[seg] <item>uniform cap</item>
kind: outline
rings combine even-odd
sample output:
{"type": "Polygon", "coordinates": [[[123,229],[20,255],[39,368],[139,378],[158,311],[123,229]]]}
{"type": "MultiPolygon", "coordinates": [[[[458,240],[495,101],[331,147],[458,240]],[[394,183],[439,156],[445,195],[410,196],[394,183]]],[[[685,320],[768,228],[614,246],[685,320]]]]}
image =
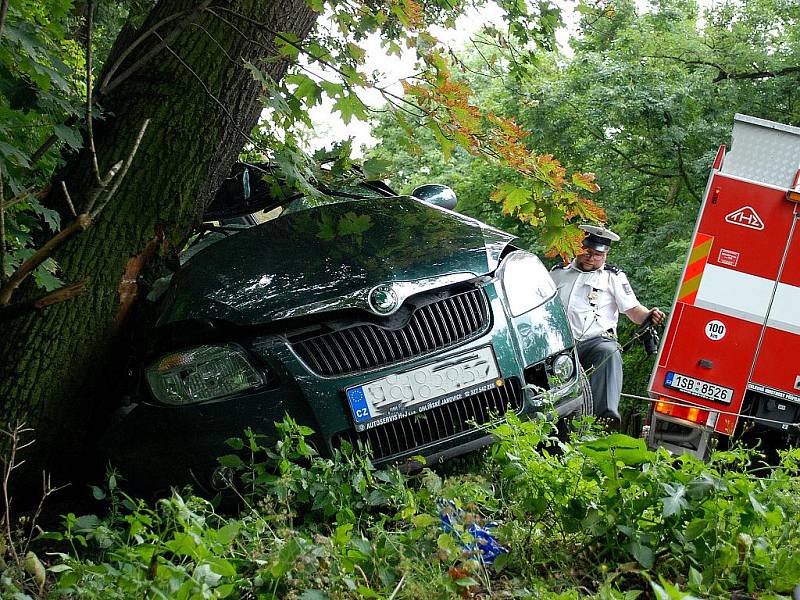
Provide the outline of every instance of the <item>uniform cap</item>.
{"type": "Polygon", "coordinates": [[[608,252],[612,242],[620,241],[619,235],[604,227],[592,225],[585,225],[583,224],[578,227],[587,233],[583,243],[584,246],[589,247],[599,252],[608,252]]]}

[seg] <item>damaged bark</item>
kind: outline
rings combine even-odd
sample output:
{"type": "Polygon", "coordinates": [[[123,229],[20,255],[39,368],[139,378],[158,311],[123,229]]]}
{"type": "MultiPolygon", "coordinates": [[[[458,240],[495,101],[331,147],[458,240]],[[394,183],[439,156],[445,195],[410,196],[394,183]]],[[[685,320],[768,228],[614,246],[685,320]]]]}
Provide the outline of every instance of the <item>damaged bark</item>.
{"type": "MultiPolygon", "coordinates": [[[[126,178],[114,192],[114,200],[97,218],[92,210],[86,211],[95,180],[92,153],[86,150],[71,160],[56,181],[64,180],[78,212],[92,212],[93,225],[52,253],[62,268],[62,278],[69,282],[86,280],[88,292],[11,321],[0,322],[0,413],[5,426],[23,419],[37,431],[37,443],[28,459],[29,471],[38,476],[40,467],[56,468],[77,465],[93,441],[86,435],[98,412],[116,403],[106,390],[118,375],[109,365],[115,328],[130,310],[129,289],[120,290],[120,281],[134,278],[155,251],[150,246],[162,226],[164,241],[173,245],[185,236],[229,171],[262,109],[260,85],[243,66],[250,61],[278,81],[289,65],[267,49],[274,48],[273,35],[251,23],[266,22],[273,31],[289,32],[302,41],[318,17],[303,0],[232,0],[225,2],[225,20],[194,0],[161,0],[151,11],[132,48],[129,38],[115,47],[107,64],[116,70],[98,78],[106,92],[97,98],[108,118],[94,123],[94,144],[101,173],[125,159],[144,121],[151,121],[126,178]]],[[[60,186],[55,184],[46,204],[64,208],[66,204],[60,186]]],[[[22,302],[30,301],[34,291],[22,289],[22,302]]]]}

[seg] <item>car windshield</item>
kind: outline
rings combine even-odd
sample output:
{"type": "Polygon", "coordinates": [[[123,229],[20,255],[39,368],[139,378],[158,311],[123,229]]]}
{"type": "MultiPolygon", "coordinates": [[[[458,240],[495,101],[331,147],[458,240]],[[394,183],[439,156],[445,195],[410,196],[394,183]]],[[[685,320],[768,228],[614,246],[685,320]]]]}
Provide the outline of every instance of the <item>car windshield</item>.
{"type": "Polygon", "coordinates": [[[182,265],[196,254],[208,246],[248,228],[265,223],[285,215],[322,206],[346,202],[357,202],[361,200],[389,197],[395,195],[390,188],[381,182],[362,182],[355,184],[338,186],[336,190],[327,190],[316,196],[301,196],[289,201],[286,205],[271,209],[258,211],[244,216],[221,220],[209,221],[204,222],[202,228],[188,243],[179,257],[182,265]]]}
{"type": "Polygon", "coordinates": [[[330,190],[326,190],[321,194],[317,196],[303,196],[296,199],[287,204],[281,214],[287,214],[321,206],[345,202],[386,197],[393,195],[383,185],[379,186],[373,183],[361,183],[356,185],[341,186],[334,191],[330,190]]]}

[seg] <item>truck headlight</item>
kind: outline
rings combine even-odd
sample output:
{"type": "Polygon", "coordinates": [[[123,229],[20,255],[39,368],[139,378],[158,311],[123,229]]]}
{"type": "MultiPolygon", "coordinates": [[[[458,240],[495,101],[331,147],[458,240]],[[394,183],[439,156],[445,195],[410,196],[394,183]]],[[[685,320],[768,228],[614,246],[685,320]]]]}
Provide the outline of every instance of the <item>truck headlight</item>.
{"type": "Polygon", "coordinates": [[[525,313],[539,306],[556,294],[557,289],[547,270],[538,258],[533,254],[519,250],[511,253],[504,259],[498,273],[501,281],[510,312],[515,317],[525,313]]]}
{"type": "Polygon", "coordinates": [[[163,403],[177,406],[197,403],[220,398],[231,394],[260,386],[265,382],[264,375],[253,367],[243,349],[235,344],[214,346],[203,346],[168,354],[146,368],[145,375],[151,390],[156,399],[163,403]]]}

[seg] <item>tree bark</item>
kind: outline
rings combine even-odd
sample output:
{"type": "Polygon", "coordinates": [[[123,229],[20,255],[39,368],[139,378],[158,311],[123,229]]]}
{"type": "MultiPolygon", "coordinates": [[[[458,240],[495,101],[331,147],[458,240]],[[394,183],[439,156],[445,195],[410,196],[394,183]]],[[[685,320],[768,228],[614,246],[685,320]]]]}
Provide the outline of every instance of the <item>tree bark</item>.
{"type": "MultiPolygon", "coordinates": [[[[28,457],[32,473],[44,466],[54,469],[76,460],[87,443],[87,427],[98,404],[112,404],[116,399],[103,395],[122,291],[132,262],[140,261],[149,243],[163,235],[166,244],[182,239],[229,171],[262,109],[260,86],[243,65],[251,61],[278,81],[289,65],[274,54],[274,34],[251,24],[253,20],[267,24],[273,31],[290,32],[303,40],[318,17],[302,0],[216,0],[216,4],[241,14],[191,10],[214,5],[193,0],[160,0],[138,32],[146,32],[159,22],[166,22],[134,48],[110,78],[109,92],[103,96],[101,84],[97,86],[98,99],[108,117],[95,123],[95,143],[101,176],[114,164],[126,158],[145,119],[151,120],[129,173],[107,207],[88,230],[68,242],[55,255],[67,284],[86,279],[87,292],[70,301],[57,304],[0,326],[0,416],[6,427],[22,419],[37,431],[36,453],[28,457]],[[132,66],[134,71],[124,80],[117,79],[132,66]],[[189,12],[178,18],[169,18],[184,11],[189,12]],[[151,53],[144,65],[141,59],[151,53]]],[[[86,149],[69,161],[63,175],[79,213],[96,181],[91,157],[86,149]]],[[[122,46],[118,43],[106,63],[106,70],[130,47],[130,35],[122,46]]],[[[48,203],[61,202],[60,185],[54,185],[48,203]]]]}

